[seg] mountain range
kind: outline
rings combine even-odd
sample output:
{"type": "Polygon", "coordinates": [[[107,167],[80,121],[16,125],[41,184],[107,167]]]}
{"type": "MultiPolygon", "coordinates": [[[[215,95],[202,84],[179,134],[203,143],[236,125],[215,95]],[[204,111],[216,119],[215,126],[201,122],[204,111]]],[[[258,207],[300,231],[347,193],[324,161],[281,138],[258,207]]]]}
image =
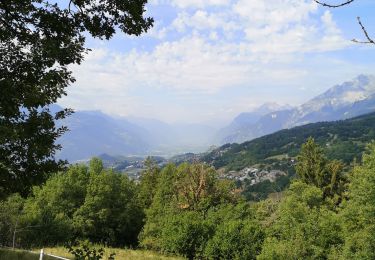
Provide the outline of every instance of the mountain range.
{"type": "MultiPolygon", "coordinates": [[[[273,103],[267,103],[250,112],[241,113],[227,126],[219,130],[203,124],[170,124],[154,119],[131,117],[116,117],[97,111],[78,111],[58,124],[67,126],[70,130],[57,141],[62,145],[63,149],[57,153],[57,158],[66,159],[71,162],[82,160],[105,153],[111,155],[136,156],[158,155],[167,157],[178,154],[190,152],[197,153],[206,151],[212,144],[221,145],[227,143],[240,143],[284,129],[316,122],[340,120],[353,117],[375,111],[375,76],[361,75],[352,80],[331,88],[324,93],[297,107],[283,106],[273,103]]],[[[55,106],[53,110],[59,110],[61,107],[55,106]]]]}
{"type": "MultiPolygon", "coordinates": [[[[200,152],[204,151],[209,147],[212,134],[215,130],[208,126],[200,124],[168,124],[155,119],[138,118],[132,117],[127,118],[119,117],[114,117],[98,111],[76,111],[74,114],[57,124],[67,126],[70,130],[57,140],[62,145],[63,149],[56,154],[57,158],[67,160],[71,162],[88,159],[101,154],[132,156],[161,155],[168,157],[177,154],[188,152],[200,152]]],[[[62,110],[57,105],[52,110],[62,110]]]]}
{"type": "MultiPolygon", "coordinates": [[[[251,140],[258,137],[272,133],[282,129],[286,129],[306,124],[324,121],[331,121],[345,119],[375,111],[375,77],[370,75],[360,75],[352,80],[331,88],[324,93],[297,107],[288,107],[280,109],[269,109],[261,110],[268,113],[262,113],[257,110],[251,113],[244,113],[235,118],[231,124],[219,131],[215,139],[216,144],[235,143],[240,143],[251,140]]],[[[277,108],[277,106],[272,107],[277,108]]]]}
{"type": "Polygon", "coordinates": [[[348,119],[329,122],[321,122],[304,125],[282,130],[239,144],[235,143],[231,144],[226,144],[209,152],[202,154],[200,160],[212,165],[218,169],[223,167],[228,171],[233,170],[237,171],[253,165],[268,165],[274,169],[282,169],[288,166],[295,158],[299,152],[302,145],[309,137],[313,137],[317,143],[321,146],[326,155],[330,159],[334,159],[343,161],[348,165],[355,159],[360,160],[362,153],[365,149],[366,145],[375,139],[375,112],[348,119]]]}

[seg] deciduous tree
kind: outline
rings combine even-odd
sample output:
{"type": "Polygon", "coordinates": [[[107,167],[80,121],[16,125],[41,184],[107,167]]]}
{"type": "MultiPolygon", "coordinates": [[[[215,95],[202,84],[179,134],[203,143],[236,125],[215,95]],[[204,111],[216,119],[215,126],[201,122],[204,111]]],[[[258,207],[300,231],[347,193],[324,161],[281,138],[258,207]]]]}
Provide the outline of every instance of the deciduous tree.
{"type": "Polygon", "coordinates": [[[45,181],[51,172],[55,172],[63,166],[64,162],[54,160],[55,151],[61,147],[54,142],[60,136],[68,129],[64,127],[56,127],[55,122],[69,115],[71,111],[67,109],[60,111],[53,111],[48,107],[66,94],[66,88],[75,81],[68,66],[74,64],[79,64],[84,60],[84,55],[89,49],[85,48],[85,37],[89,35],[102,39],[110,39],[115,33],[117,28],[129,35],[139,35],[149,29],[153,23],[152,18],[144,18],[146,0],[123,1],[113,0],[96,1],[92,0],[68,0],[64,1],[42,0],[14,0],[10,1],[0,1],[0,191],[2,196],[14,192],[19,192],[23,195],[27,195],[33,185],[37,185],[45,181]]]}

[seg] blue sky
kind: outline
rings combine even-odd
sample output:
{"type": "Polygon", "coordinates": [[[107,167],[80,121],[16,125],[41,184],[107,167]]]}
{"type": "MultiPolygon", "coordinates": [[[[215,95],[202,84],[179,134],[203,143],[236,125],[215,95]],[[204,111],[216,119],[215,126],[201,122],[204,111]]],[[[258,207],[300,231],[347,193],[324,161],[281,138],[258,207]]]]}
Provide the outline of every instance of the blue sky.
{"type": "MultiPolygon", "coordinates": [[[[375,46],[354,44],[349,39],[363,39],[363,35],[356,21],[357,15],[361,17],[369,32],[375,34],[375,0],[357,0],[351,5],[337,9],[329,9],[321,7],[309,0],[150,0],[147,6],[147,14],[155,18],[155,26],[150,32],[137,38],[125,35],[120,32],[110,41],[101,41],[89,38],[86,45],[93,50],[88,54],[84,63],[80,66],[72,66],[77,82],[68,89],[68,96],[61,100],[60,104],[80,110],[99,110],[113,115],[155,118],[170,122],[205,122],[214,124],[228,121],[241,112],[249,111],[266,102],[275,102],[282,104],[298,105],[336,84],[349,80],[362,73],[375,75],[375,46]]],[[[332,0],[328,3],[336,3],[341,2],[332,0]]]]}

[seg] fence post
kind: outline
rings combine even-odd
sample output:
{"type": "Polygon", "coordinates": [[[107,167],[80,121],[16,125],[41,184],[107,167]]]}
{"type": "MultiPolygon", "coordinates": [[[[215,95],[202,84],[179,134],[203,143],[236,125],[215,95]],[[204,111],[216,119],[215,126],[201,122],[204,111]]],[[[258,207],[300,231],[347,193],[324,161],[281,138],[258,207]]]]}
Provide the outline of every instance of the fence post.
{"type": "Polygon", "coordinates": [[[39,260],[43,260],[44,251],[42,248],[40,252],[40,256],[39,260]]]}

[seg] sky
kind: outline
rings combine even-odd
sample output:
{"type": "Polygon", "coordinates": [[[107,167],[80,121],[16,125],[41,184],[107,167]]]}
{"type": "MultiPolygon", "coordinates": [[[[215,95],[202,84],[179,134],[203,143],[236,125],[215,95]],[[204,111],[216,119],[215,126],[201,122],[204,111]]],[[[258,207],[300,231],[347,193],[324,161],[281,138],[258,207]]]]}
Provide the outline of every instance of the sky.
{"type": "MultiPolygon", "coordinates": [[[[375,74],[375,46],[355,44],[350,39],[364,40],[364,37],[355,17],[360,16],[368,31],[375,36],[375,0],[358,0],[345,7],[334,9],[322,7],[310,0],[148,0],[146,16],[154,17],[155,22],[154,27],[147,33],[139,37],[129,36],[119,31],[109,42],[88,37],[86,46],[92,49],[81,65],[71,67],[77,81],[67,89],[68,95],[59,101],[61,105],[80,110],[99,110],[115,116],[130,116],[160,119],[169,123],[180,122],[190,123],[223,124],[242,112],[250,111],[264,103],[271,102],[282,104],[299,105],[337,84],[350,80],[360,74],[375,74]]],[[[339,3],[339,0],[327,0],[327,3],[339,3]]]]}

